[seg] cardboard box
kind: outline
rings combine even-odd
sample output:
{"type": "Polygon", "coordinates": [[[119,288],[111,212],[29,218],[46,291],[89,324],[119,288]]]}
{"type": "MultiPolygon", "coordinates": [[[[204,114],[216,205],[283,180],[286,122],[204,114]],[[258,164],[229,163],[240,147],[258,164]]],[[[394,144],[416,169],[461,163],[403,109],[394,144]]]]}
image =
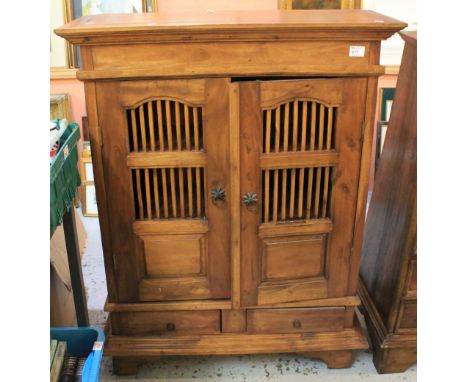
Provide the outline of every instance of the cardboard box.
{"type": "MultiPolygon", "coordinates": [[[[67,255],[63,227],[61,224],[56,230],[50,241],[50,327],[67,326],[76,326],[76,317],[67,255]]],[[[75,214],[77,231],[79,244],[80,254],[82,257],[87,241],[87,237],[85,229],[79,214],[75,214]]]]}

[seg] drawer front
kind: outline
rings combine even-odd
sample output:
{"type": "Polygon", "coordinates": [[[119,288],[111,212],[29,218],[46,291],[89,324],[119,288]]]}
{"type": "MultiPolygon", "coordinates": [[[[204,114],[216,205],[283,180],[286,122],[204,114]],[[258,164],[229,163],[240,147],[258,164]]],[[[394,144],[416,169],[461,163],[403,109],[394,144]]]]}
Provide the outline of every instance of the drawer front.
{"type": "Polygon", "coordinates": [[[247,313],[247,331],[250,333],[297,333],[327,331],[339,331],[344,329],[344,317],[345,309],[342,307],[332,308],[315,308],[270,309],[263,309],[249,310],[247,313]]]}
{"type": "Polygon", "coordinates": [[[219,309],[210,311],[184,311],[162,312],[131,312],[119,313],[120,325],[120,330],[122,335],[180,335],[203,334],[213,334],[220,333],[220,320],[221,318],[219,309]]]}

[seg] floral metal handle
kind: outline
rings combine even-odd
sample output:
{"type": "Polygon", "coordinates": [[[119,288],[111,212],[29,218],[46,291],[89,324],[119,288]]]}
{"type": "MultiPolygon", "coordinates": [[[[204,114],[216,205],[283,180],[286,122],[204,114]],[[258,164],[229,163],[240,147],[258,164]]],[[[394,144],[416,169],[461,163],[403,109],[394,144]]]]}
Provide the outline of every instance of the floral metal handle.
{"type": "Polygon", "coordinates": [[[217,188],[212,189],[210,193],[211,198],[213,202],[220,201],[224,201],[225,197],[225,191],[224,189],[220,187],[215,187],[217,188]]]}
{"type": "Polygon", "coordinates": [[[258,200],[257,193],[253,192],[247,192],[247,193],[243,195],[243,203],[247,206],[252,206],[256,204],[258,200]]]}

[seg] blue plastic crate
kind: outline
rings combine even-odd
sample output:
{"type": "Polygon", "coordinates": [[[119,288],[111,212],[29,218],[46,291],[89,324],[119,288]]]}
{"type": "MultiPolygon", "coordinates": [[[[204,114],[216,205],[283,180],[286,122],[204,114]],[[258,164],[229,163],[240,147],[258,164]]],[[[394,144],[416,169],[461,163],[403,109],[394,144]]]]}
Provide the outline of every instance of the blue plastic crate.
{"type": "Polygon", "coordinates": [[[67,352],[79,357],[87,357],[83,370],[82,382],[100,382],[100,366],[103,353],[103,347],[105,339],[104,333],[101,328],[91,327],[61,327],[59,328],[50,328],[51,339],[55,339],[58,341],[67,341],[67,352]]]}

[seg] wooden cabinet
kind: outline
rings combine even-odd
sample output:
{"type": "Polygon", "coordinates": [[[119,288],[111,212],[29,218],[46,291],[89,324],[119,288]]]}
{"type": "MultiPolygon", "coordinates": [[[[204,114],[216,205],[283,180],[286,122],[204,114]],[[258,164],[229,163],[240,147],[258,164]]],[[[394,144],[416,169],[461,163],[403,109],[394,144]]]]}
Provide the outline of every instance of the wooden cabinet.
{"type": "Polygon", "coordinates": [[[402,23],[375,13],[363,11],[275,11],[262,12],[218,12],[190,16],[180,14],[101,15],[81,18],[59,29],[56,33],[81,46],[83,69],[77,73],[85,85],[99,213],[109,294],[105,308],[110,312],[110,333],[106,346],[107,354],[112,355],[117,373],[134,372],[137,361],[163,355],[297,352],[325,360],[330,367],[347,367],[352,361],[351,351],[368,347],[360,327],[354,323],[354,309],[359,303],[356,293],[372,136],[372,126],[377,77],[383,69],[379,64],[380,41],[404,27],[402,23]]]}
{"type": "Polygon", "coordinates": [[[359,291],[362,301],[367,323],[374,347],[374,363],[379,372],[402,372],[416,362],[417,293],[416,218],[416,179],[417,73],[417,40],[415,32],[401,33],[406,42],[386,139],[377,175],[366,224],[361,270],[361,281],[359,291]]]}

